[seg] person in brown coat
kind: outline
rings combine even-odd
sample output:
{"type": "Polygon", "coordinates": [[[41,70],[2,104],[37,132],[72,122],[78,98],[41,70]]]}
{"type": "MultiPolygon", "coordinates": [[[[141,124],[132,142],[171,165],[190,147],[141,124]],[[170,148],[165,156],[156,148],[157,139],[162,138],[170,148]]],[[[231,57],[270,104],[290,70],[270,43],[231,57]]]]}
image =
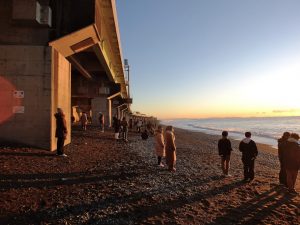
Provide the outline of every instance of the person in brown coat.
{"type": "Polygon", "coordinates": [[[174,130],[172,126],[168,126],[166,127],[165,140],[165,145],[166,159],[166,163],[168,166],[169,171],[174,172],[176,171],[175,167],[176,159],[176,150],[175,139],[174,130]]]}
{"type": "Polygon", "coordinates": [[[165,146],[164,141],[163,130],[162,126],[158,126],[158,129],[156,130],[155,137],[155,152],[157,156],[158,164],[158,166],[164,167],[164,166],[161,161],[163,159],[161,158],[165,156],[165,146]]]}
{"type": "Polygon", "coordinates": [[[64,114],[62,109],[61,108],[57,108],[57,113],[54,115],[56,119],[56,130],[55,135],[57,138],[57,155],[66,157],[68,155],[64,154],[64,142],[66,138],[67,134],[67,129],[65,117],[65,114],[64,114]]]}
{"type": "Polygon", "coordinates": [[[295,189],[295,185],[300,165],[299,159],[300,161],[300,147],[298,142],[299,140],[299,135],[295,133],[292,133],[287,141],[286,148],[286,149],[283,156],[285,168],[286,170],[287,186],[290,192],[292,193],[296,193],[295,189]]]}
{"type": "Polygon", "coordinates": [[[288,132],[284,132],[282,137],[279,139],[278,140],[278,155],[280,166],[279,179],[279,183],[286,186],[287,185],[286,180],[286,171],[283,156],[284,158],[284,153],[286,150],[287,141],[290,136],[290,133],[288,132]]]}

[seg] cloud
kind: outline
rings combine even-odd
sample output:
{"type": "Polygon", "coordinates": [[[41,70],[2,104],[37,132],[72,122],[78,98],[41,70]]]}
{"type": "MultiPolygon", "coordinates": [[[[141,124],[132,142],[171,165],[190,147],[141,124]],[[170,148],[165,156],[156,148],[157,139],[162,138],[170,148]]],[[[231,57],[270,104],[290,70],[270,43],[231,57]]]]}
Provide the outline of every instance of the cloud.
{"type": "Polygon", "coordinates": [[[274,110],[271,112],[276,113],[287,113],[300,112],[300,109],[289,109],[287,110],[274,110]]]}

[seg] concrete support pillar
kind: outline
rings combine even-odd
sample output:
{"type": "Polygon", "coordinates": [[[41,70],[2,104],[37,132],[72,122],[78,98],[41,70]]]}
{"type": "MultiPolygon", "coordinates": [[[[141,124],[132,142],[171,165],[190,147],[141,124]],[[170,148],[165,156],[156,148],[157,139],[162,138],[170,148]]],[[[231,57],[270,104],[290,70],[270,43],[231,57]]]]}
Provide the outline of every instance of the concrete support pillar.
{"type": "Polygon", "coordinates": [[[56,150],[56,144],[55,131],[56,127],[54,115],[57,107],[63,108],[66,117],[67,127],[69,132],[65,144],[70,143],[71,131],[70,123],[71,111],[71,79],[70,75],[71,71],[70,64],[63,56],[50,47],[38,46],[4,45],[0,45],[0,72],[1,80],[11,84],[10,89],[0,86],[0,96],[6,96],[8,97],[0,100],[0,111],[5,110],[10,113],[5,120],[0,121],[0,139],[5,141],[24,144],[50,150],[56,150]]]}
{"type": "Polygon", "coordinates": [[[109,122],[109,112],[108,101],[106,96],[102,96],[104,97],[99,97],[93,98],[91,103],[92,109],[92,124],[96,126],[99,126],[99,119],[98,121],[99,116],[99,112],[101,112],[104,116],[105,127],[106,126],[108,126],[109,122]]]}
{"type": "Polygon", "coordinates": [[[56,120],[53,115],[57,112],[57,108],[61,108],[64,111],[68,133],[65,142],[65,146],[71,142],[71,65],[67,59],[53,48],[52,49],[52,70],[51,91],[52,89],[51,96],[51,150],[56,150],[56,142],[57,140],[55,136],[56,124],[56,120]]]}
{"type": "Polygon", "coordinates": [[[112,103],[111,99],[108,99],[108,126],[111,127],[112,127],[112,103]]]}

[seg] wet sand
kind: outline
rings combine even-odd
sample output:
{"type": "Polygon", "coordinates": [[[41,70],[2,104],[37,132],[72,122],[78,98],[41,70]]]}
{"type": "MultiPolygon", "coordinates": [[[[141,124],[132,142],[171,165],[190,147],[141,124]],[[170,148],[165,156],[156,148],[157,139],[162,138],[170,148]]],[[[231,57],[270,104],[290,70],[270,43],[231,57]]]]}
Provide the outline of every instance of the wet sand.
{"type": "MultiPolygon", "coordinates": [[[[256,179],[251,184],[242,182],[242,171],[241,156],[237,149],[238,141],[233,141],[232,163],[230,172],[233,176],[229,178],[221,177],[220,162],[217,152],[217,141],[220,137],[176,129],[177,159],[177,173],[170,173],[164,168],[157,167],[154,152],[153,136],[146,141],[141,140],[137,133],[129,133],[129,143],[114,140],[112,132],[101,133],[98,129],[91,128],[86,133],[74,128],[72,144],[66,148],[67,158],[55,156],[55,153],[29,148],[0,148],[0,190],[1,194],[0,203],[0,224],[300,224],[300,197],[288,194],[284,188],[278,185],[278,168],[277,151],[265,145],[259,145],[259,154],[256,165],[256,179]]],[[[300,191],[300,181],[298,177],[296,190],[300,191]]]]}

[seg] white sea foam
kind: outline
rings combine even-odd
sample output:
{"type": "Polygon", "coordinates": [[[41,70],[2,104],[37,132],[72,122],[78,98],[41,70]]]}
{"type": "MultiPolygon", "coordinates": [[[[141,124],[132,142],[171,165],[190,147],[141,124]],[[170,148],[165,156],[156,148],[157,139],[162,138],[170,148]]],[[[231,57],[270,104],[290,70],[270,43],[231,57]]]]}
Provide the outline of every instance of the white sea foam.
{"type": "Polygon", "coordinates": [[[239,140],[243,138],[246,131],[250,131],[252,134],[252,139],[259,143],[271,145],[275,147],[277,146],[277,139],[282,136],[283,132],[287,131],[296,133],[300,134],[300,117],[267,117],[261,118],[254,117],[250,118],[221,118],[199,119],[185,119],[163,120],[161,122],[167,125],[172,125],[175,127],[181,128],[194,131],[198,131],[210,134],[217,135],[221,135],[222,130],[227,130],[229,133],[229,137],[239,140]]]}

